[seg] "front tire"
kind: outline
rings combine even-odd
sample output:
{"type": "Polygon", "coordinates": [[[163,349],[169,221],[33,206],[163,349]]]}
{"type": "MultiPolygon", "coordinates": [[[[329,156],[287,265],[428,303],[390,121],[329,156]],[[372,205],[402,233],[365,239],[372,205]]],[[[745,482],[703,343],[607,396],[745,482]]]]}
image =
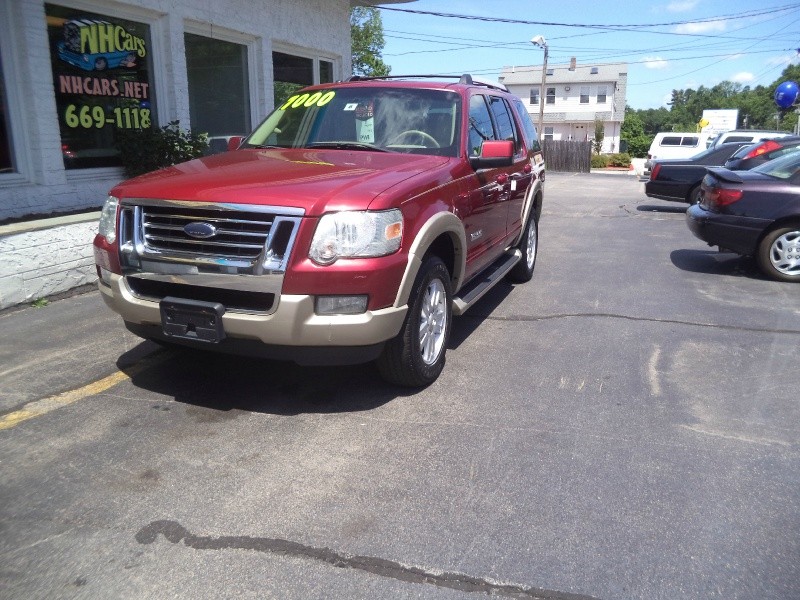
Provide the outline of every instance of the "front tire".
{"type": "Polygon", "coordinates": [[[425,260],[417,276],[409,300],[409,309],[399,334],[388,342],[376,363],[384,380],[395,384],[410,387],[419,387],[429,385],[438,378],[444,366],[446,349],[450,333],[452,317],[452,295],[449,271],[439,257],[431,256],[425,260]]]}
{"type": "Polygon", "coordinates": [[[508,272],[507,279],[513,283],[524,283],[530,280],[533,275],[538,249],[538,225],[533,214],[531,214],[521,240],[517,247],[522,254],[522,259],[508,272]]]}
{"type": "Polygon", "coordinates": [[[764,274],[773,279],[786,282],[800,282],[800,222],[787,226],[778,228],[768,232],[759,245],[757,255],[758,266],[764,274]]]}

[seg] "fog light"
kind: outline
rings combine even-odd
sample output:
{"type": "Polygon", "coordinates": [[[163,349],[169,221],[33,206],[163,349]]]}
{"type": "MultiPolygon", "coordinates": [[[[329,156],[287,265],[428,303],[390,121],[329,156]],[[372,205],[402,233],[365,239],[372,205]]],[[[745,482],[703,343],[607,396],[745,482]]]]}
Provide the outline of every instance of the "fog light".
{"type": "Polygon", "coordinates": [[[368,295],[358,295],[356,296],[320,296],[316,297],[315,312],[318,315],[357,314],[366,313],[368,299],[368,295]]]}

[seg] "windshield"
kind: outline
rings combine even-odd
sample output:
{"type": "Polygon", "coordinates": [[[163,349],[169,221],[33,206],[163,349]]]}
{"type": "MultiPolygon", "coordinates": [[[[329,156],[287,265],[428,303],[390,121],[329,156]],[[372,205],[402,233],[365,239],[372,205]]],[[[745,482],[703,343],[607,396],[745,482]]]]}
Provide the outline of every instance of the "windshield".
{"type": "Polygon", "coordinates": [[[265,119],[247,139],[242,147],[327,148],[351,150],[365,150],[458,156],[461,106],[459,94],[445,90],[405,89],[378,87],[350,87],[298,93],[287,100],[265,119]]]}
{"type": "Polygon", "coordinates": [[[767,162],[751,170],[782,179],[789,179],[800,172],[800,152],[793,152],[787,155],[767,162]]]}

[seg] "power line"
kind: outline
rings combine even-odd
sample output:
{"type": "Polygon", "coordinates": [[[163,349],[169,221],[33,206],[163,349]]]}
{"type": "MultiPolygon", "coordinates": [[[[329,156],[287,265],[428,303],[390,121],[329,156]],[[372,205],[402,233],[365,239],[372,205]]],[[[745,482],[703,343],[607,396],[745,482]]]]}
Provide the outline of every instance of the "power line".
{"type": "Polygon", "coordinates": [[[799,8],[800,4],[790,4],[766,10],[755,10],[715,17],[709,17],[691,20],[662,23],[613,25],[605,24],[580,24],[525,20],[441,12],[381,6],[379,2],[369,3],[369,5],[380,10],[449,18],[511,24],[570,27],[579,28],[614,30],[626,30],[642,28],[663,27],[725,21],[776,13],[799,8]]]}

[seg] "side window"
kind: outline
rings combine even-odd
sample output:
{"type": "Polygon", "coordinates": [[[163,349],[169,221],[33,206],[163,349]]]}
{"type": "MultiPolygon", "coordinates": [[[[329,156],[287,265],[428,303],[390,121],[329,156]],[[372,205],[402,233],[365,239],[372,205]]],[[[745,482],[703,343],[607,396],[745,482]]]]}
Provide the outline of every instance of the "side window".
{"type": "Polygon", "coordinates": [[[469,117],[469,156],[479,156],[480,154],[483,141],[496,139],[489,110],[484,95],[475,95],[470,98],[469,117]]]}
{"type": "Polygon", "coordinates": [[[663,146],[680,146],[682,137],[678,136],[666,136],[661,140],[660,145],[663,146]]]}
{"type": "Polygon", "coordinates": [[[537,132],[534,124],[522,101],[518,98],[515,98],[513,102],[524,132],[529,151],[537,152],[541,150],[537,132]]]}
{"type": "Polygon", "coordinates": [[[580,104],[588,104],[589,102],[590,90],[590,86],[581,86],[580,91],[580,104]]]}
{"type": "Polygon", "coordinates": [[[681,143],[682,146],[689,146],[693,147],[698,145],[699,141],[699,138],[694,136],[686,136],[688,137],[683,137],[681,143]]]}
{"type": "Polygon", "coordinates": [[[495,96],[490,96],[491,107],[495,118],[495,122],[498,128],[498,139],[513,141],[514,143],[515,153],[521,151],[521,141],[508,105],[501,97],[495,96]]]}

